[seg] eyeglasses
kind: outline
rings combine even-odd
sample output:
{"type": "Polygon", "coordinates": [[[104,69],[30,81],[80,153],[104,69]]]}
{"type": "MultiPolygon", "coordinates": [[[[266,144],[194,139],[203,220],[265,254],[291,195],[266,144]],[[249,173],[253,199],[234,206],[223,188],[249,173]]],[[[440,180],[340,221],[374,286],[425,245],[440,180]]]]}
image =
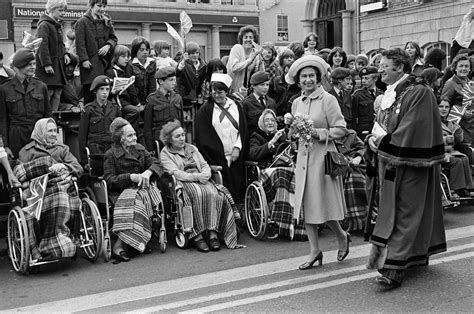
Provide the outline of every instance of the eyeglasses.
{"type": "Polygon", "coordinates": [[[264,122],[276,122],[276,119],[272,118],[268,118],[264,119],[264,122]]]}

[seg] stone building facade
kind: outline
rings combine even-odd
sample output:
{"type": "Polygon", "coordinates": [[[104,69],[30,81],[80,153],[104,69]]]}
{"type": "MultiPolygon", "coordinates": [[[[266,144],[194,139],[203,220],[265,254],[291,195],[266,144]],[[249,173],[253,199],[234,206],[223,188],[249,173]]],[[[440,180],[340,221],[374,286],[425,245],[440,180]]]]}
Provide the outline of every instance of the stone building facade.
{"type": "Polygon", "coordinates": [[[271,41],[279,45],[303,39],[307,33],[313,31],[320,37],[320,48],[342,46],[345,51],[352,53],[364,53],[371,55],[381,48],[403,47],[407,41],[417,41],[425,51],[433,47],[440,47],[449,53],[452,41],[462,21],[463,16],[470,10],[473,4],[472,0],[260,0],[260,22],[263,41],[271,41]],[[287,24],[288,42],[283,42],[278,39],[277,15],[287,16],[287,24]]]}
{"type": "MultiPolygon", "coordinates": [[[[193,21],[193,28],[185,40],[197,42],[201,46],[203,56],[207,59],[219,57],[227,54],[236,42],[239,29],[244,25],[250,24],[258,25],[258,17],[257,0],[119,0],[109,0],[106,11],[111,15],[120,44],[129,45],[136,36],[143,36],[151,42],[161,39],[173,42],[171,54],[177,53],[177,44],[166,31],[165,21],[169,23],[179,31],[179,15],[182,10],[186,11],[193,21]]],[[[0,0],[3,8],[7,7],[11,11],[10,16],[4,14],[6,19],[10,18],[8,25],[8,37],[0,40],[0,50],[11,51],[21,43],[23,30],[34,34],[36,30],[36,24],[40,15],[44,10],[46,0],[0,0]]],[[[63,24],[66,33],[73,27],[74,23],[87,9],[88,0],[68,0],[68,12],[63,24]]]]}

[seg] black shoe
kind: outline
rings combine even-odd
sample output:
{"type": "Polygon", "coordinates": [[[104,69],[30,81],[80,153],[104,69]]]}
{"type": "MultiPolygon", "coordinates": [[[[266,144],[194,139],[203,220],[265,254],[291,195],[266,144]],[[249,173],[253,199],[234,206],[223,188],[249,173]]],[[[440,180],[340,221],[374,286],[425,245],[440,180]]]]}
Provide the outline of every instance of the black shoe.
{"type": "Polygon", "coordinates": [[[218,238],[213,238],[209,239],[209,246],[212,251],[219,251],[220,249],[220,244],[218,238]]]}
{"type": "Polygon", "coordinates": [[[400,287],[401,284],[400,283],[385,276],[381,276],[376,278],[376,282],[384,287],[392,289],[400,287]]]}
{"type": "Polygon", "coordinates": [[[114,252],[112,252],[112,257],[118,261],[126,262],[130,261],[130,258],[126,252],[122,250],[117,254],[114,252]]]}
{"type": "Polygon", "coordinates": [[[459,197],[463,197],[464,198],[469,197],[471,196],[469,191],[468,190],[464,188],[465,189],[462,189],[456,190],[456,194],[460,195],[459,196],[459,197]]]}
{"type": "Polygon", "coordinates": [[[202,239],[196,240],[195,239],[194,243],[198,251],[206,253],[210,251],[209,247],[208,246],[204,240],[204,239],[200,238],[202,239]]]}
{"type": "Polygon", "coordinates": [[[346,235],[346,239],[347,249],[344,251],[338,250],[337,259],[339,261],[343,261],[347,256],[349,252],[349,242],[351,242],[350,237],[350,235],[347,231],[346,235]]]}
{"type": "Polygon", "coordinates": [[[321,250],[312,261],[308,261],[300,265],[299,268],[300,270],[304,270],[311,269],[316,262],[317,261],[319,261],[319,266],[323,265],[322,264],[323,256],[323,254],[321,250]]]}

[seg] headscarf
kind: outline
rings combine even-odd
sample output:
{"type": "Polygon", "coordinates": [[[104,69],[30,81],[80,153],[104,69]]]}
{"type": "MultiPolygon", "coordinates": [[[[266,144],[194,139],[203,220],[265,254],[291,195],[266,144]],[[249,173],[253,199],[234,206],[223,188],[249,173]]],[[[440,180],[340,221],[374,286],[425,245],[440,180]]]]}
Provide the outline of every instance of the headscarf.
{"type": "MultiPolygon", "coordinates": [[[[260,129],[266,133],[268,133],[268,131],[265,125],[264,121],[264,117],[268,114],[272,114],[275,119],[276,120],[276,115],[274,111],[270,109],[265,109],[262,113],[260,117],[259,116],[258,125],[259,129],[260,129]]],[[[276,122],[275,120],[275,124],[276,122]]]]}
{"type": "Polygon", "coordinates": [[[54,147],[57,143],[57,141],[53,143],[48,143],[46,140],[47,124],[49,123],[53,123],[56,127],[56,121],[52,118],[44,118],[37,121],[34,127],[34,129],[31,135],[31,139],[33,140],[40,145],[45,147],[48,148],[54,147]]]}

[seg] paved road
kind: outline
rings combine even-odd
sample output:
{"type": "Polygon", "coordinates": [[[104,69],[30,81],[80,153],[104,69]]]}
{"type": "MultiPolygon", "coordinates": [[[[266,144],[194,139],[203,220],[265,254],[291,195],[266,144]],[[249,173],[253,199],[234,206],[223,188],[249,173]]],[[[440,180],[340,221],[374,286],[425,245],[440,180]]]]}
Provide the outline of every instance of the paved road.
{"type": "Polygon", "coordinates": [[[92,264],[81,258],[76,261],[67,260],[43,267],[40,274],[25,276],[14,273],[6,257],[0,257],[0,310],[14,311],[18,310],[47,312],[56,311],[79,312],[131,311],[146,312],[168,311],[175,312],[223,312],[331,311],[472,311],[474,296],[474,273],[472,265],[474,254],[474,208],[458,208],[445,214],[448,240],[448,252],[434,256],[430,261],[430,266],[412,269],[402,288],[392,291],[383,291],[373,280],[378,273],[364,269],[369,247],[360,237],[355,236],[348,259],[341,263],[336,262],[337,243],[330,230],[324,230],[321,239],[324,256],[324,265],[308,271],[295,270],[306,254],[307,243],[282,240],[270,241],[256,241],[244,235],[241,241],[248,248],[237,250],[222,250],[217,253],[204,254],[191,250],[180,250],[171,245],[165,254],[157,253],[139,257],[128,263],[115,264],[99,262],[92,264]]]}

